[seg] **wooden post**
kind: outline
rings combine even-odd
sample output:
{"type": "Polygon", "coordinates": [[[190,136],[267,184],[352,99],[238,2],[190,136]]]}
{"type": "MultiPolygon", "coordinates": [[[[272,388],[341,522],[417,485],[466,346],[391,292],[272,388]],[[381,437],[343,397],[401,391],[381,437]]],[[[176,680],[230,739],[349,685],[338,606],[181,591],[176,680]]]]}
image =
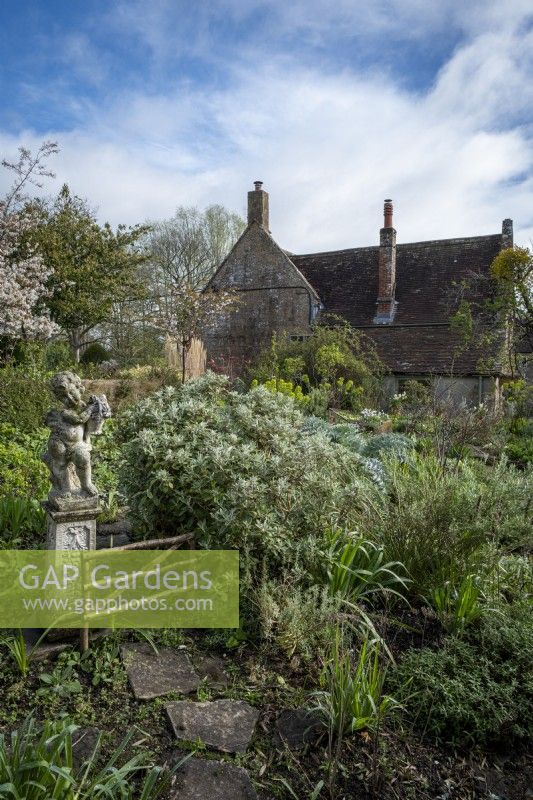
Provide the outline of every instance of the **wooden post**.
{"type": "Polygon", "coordinates": [[[86,626],[80,629],[80,651],[82,655],[89,649],[89,628],[86,626]]]}

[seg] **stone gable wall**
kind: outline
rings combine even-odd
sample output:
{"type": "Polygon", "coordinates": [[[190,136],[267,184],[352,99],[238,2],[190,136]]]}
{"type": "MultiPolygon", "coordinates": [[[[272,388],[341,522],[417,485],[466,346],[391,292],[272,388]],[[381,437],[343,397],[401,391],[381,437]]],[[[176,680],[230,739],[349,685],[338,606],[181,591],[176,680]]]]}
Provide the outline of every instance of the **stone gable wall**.
{"type": "Polygon", "coordinates": [[[202,337],[207,350],[207,367],[223,369],[231,374],[238,374],[261,349],[269,346],[274,332],[286,331],[295,335],[308,335],[310,331],[310,322],[318,310],[319,301],[310,286],[267,232],[255,223],[247,229],[211,282],[211,286],[216,289],[232,289],[238,292],[239,302],[206,331],[202,337]]]}

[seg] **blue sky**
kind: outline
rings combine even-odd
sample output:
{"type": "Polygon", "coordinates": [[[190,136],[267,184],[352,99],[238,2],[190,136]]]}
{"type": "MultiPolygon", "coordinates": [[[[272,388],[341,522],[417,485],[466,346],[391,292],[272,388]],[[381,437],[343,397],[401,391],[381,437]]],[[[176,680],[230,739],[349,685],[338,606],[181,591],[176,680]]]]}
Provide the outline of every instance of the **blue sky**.
{"type": "Polygon", "coordinates": [[[101,220],[131,223],[170,216],[178,204],[205,206],[216,201],[244,214],[246,193],[257,177],[271,193],[271,229],[281,245],[299,252],[376,243],[384,196],[393,197],[399,241],[497,232],[504,217],[514,218],[517,241],[527,244],[533,235],[533,56],[533,18],[530,1],[458,0],[336,0],[150,0],[85,0],[3,0],[0,141],[2,157],[14,156],[20,143],[35,148],[44,138],[57,140],[62,150],[52,163],[58,177],[46,187],[52,193],[64,181],[97,208],[101,220]]]}

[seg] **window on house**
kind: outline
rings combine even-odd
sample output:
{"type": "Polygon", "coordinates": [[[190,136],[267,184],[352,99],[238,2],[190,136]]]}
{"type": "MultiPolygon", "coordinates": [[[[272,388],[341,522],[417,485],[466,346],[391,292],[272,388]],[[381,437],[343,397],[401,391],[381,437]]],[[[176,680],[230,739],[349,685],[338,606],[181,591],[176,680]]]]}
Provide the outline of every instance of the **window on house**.
{"type": "Polygon", "coordinates": [[[309,335],[294,334],[289,335],[290,341],[295,341],[302,342],[311,337],[307,336],[309,335]]]}

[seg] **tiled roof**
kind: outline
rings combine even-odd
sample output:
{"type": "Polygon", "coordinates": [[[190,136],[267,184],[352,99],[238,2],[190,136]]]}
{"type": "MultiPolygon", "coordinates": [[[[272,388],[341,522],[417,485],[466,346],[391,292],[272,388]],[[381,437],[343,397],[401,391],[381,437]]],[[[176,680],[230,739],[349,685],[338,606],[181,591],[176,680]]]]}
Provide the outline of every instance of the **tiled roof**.
{"type": "Polygon", "coordinates": [[[396,270],[396,292],[397,308],[393,323],[386,325],[373,325],[378,289],[378,246],[306,255],[290,255],[291,260],[318,293],[327,312],[342,316],[356,328],[361,328],[374,342],[379,355],[391,371],[411,374],[423,372],[474,374],[479,372],[480,357],[487,354],[474,349],[464,350],[458,337],[448,326],[451,313],[450,292],[453,285],[474,274],[487,274],[491,263],[502,247],[502,235],[497,235],[412,243],[397,245],[396,270]]]}

